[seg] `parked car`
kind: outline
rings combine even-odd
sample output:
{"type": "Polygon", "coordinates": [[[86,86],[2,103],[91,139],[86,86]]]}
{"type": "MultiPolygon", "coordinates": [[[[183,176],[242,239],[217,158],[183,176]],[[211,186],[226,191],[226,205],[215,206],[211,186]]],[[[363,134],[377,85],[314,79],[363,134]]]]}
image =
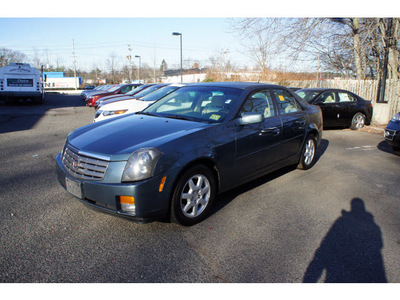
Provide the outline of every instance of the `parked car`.
{"type": "Polygon", "coordinates": [[[322,138],[322,113],[319,107],[307,104],[286,88],[281,86],[256,83],[221,82],[189,84],[171,93],[140,112],[101,122],[93,123],[77,129],[69,134],[62,151],[56,158],[58,179],[65,189],[84,203],[94,208],[138,221],[164,220],[168,215],[175,222],[184,225],[193,225],[204,219],[209,213],[216,195],[287,165],[297,165],[302,169],[308,169],[315,163],[316,150],[322,138]]]}
{"type": "Polygon", "coordinates": [[[92,90],[85,90],[81,92],[81,98],[85,101],[88,96],[88,95],[96,93],[102,91],[106,91],[106,90],[111,88],[116,85],[101,85],[99,86],[98,86],[92,90]]]}
{"type": "Polygon", "coordinates": [[[169,84],[155,84],[131,96],[126,96],[126,98],[110,99],[102,102],[96,107],[97,111],[101,106],[104,105],[117,101],[119,101],[131,99],[136,99],[141,98],[159,89],[168,85],[169,84]]]}
{"type": "Polygon", "coordinates": [[[393,150],[397,152],[400,152],[400,112],[396,114],[395,114],[393,118],[390,121],[385,129],[384,133],[384,137],[389,144],[392,145],[393,150]]]}
{"type": "Polygon", "coordinates": [[[295,92],[308,103],[320,106],[322,110],[323,116],[324,127],[340,127],[338,126],[350,127],[353,131],[361,128],[365,125],[369,125],[371,121],[373,112],[373,107],[370,101],[365,100],[359,96],[349,91],[339,89],[317,88],[311,88],[298,90],[295,92]]]}
{"type": "Polygon", "coordinates": [[[145,96],[138,99],[131,99],[120,101],[113,102],[102,106],[95,114],[93,122],[96,122],[120,116],[123,114],[135,113],[144,109],[154,102],[159,100],[169,94],[175,91],[185,84],[172,84],[161,88],[145,96]]]}
{"type": "Polygon", "coordinates": [[[125,94],[120,94],[112,95],[101,98],[97,100],[94,106],[97,110],[97,107],[103,103],[103,102],[108,101],[107,103],[111,103],[112,102],[121,100],[130,99],[135,95],[143,90],[148,88],[149,87],[155,85],[153,84],[145,84],[140,86],[139,86],[129,92],[125,94]]]}
{"type": "Polygon", "coordinates": [[[85,101],[87,106],[92,107],[93,107],[97,100],[103,97],[104,97],[117,94],[125,94],[138,86],[140,86],[140,84],[120,84],[106,91],[101,91],[97,93],[90,94],[86,99],[85,101]]]}
{"type": "Polygon", "coordinates": [[[96,88],[96,86],[94,85],[88,85],[84,87],[84,90],[92,90],[96,88]]]}

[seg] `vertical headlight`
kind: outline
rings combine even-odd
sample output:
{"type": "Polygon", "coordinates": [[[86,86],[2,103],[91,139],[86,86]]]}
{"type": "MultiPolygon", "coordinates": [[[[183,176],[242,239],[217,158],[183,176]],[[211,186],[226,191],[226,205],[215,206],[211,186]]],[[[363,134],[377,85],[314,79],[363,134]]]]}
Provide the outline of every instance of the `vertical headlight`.
{"type": "Polygon", "coordinates": [[[142,148],[132,153],[127,162],[124,170],[122,176],[122,182],[127,182],[143,180],[152,177],[154,172],[154,169],[158,159],[161,155],[161,151],[156,148],[142,148]]]}

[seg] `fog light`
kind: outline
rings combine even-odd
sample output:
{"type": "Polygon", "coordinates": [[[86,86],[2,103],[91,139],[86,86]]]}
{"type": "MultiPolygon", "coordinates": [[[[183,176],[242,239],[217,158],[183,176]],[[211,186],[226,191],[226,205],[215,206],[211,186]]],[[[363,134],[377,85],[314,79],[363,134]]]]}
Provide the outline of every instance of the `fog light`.
{"type": "Polygon", "coordinates": [[[135,201],[134,197],[130,196],[119,196],[121,207],[122,211],[131,214],[135,214],[135,201]]]}

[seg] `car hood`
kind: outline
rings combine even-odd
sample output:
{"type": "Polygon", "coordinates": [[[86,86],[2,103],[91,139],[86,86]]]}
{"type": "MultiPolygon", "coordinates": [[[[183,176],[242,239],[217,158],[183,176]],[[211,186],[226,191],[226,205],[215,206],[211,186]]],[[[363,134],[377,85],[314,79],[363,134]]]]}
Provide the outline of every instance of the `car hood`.
{"type": "Polygon", "coordinates": [[[124,97],[124,95],[122,96],[119,94],[111,94],[107,96],[102,98],[101,101],[103,102],[109,100],[113,99],[111,100],[113,100],[120,97],[124,97]]]}
{"type": "Polygon", "coordinates": [[[396,121],[391,120],[388,124],[386,128],[387,129],[398,131],[400,130],[400,121],[394,120],[396,121]]]}
{"type": "Polygon", "coordinates": [[[104,99],[101,103],[102,106],[110,103],[115,103],[113,102],[128,100],[133,99],[137,99],[133,96],[135,95],[130,96],[122,95],[118,95],[118,96],[111,98],[104,99]]]}
{"type": "Polygon", "coordinates": [[[90,124],[80,128],[70,133],[67,142],[78,150],[83,153],[90,153],[108,157],[112,161],[118,161],[127,160],[134,150],[144,147],[158,147],[173,140],[214,125],[211,124],[181,120],[149,116],[138,114],[130,114],[125,116],[115,118],[101,122],[90,124]]]}
{"type": "Polygon", "coordinates": [[[103,111],[107,111],[124,109],[133,110],[138,109],[138,111],[143,109],[154,102],[156,101],[143,101],[135,99],[129,99],[127,100],[121,100],[117,101],[101,106],[101,110],[103,111]]]}

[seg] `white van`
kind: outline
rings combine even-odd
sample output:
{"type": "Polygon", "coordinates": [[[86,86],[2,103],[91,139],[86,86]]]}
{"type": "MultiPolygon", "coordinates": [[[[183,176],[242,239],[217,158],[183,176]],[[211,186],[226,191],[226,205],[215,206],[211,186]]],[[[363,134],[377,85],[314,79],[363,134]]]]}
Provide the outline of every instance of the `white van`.
{"type": "Polygon", "coordinates": [[[29,99],[38,103],[44,103],[44,93],[42,73],[37,69],[32,67],[28,64],[24,63],[11,63],[7,66],[0,68],[0,99],[9,102],[29,99]]]}

